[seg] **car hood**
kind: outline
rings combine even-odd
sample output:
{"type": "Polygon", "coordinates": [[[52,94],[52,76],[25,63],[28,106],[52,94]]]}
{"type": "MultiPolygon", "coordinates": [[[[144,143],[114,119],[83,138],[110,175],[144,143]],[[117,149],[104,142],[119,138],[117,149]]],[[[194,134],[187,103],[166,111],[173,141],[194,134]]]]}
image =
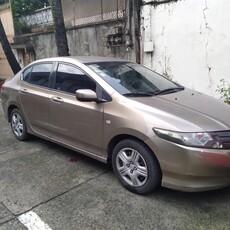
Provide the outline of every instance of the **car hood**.
{"type": "Polygon", "coordinates": [[[149,114],[151,113],[157,119],[157,124],[154,124],[155,127],[168,129],[187,132],[204,131],[213,131],[230,130],[230,106],[216,99],[211,97],[189,89],[185,89],[185,90],[175,93],[165,95],[150,97],[144,97],[132,98],[132,99],[147,106],[141,106],[142,112],[146,112],[149,114]]]}

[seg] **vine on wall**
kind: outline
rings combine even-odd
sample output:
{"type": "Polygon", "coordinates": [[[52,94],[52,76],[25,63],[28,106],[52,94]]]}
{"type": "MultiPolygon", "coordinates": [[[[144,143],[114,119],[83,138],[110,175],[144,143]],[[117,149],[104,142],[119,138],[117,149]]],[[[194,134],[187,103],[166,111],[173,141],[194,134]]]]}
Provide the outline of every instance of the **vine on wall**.
{"type": "Polygon", "coordinates": [[[220,95],[220,98],[226,103],[230,105],[230,84],[226,81],[223,79],[220,80],[221,84],[217,86],[217,88],[216,93],[217,91],[220,95]]]}

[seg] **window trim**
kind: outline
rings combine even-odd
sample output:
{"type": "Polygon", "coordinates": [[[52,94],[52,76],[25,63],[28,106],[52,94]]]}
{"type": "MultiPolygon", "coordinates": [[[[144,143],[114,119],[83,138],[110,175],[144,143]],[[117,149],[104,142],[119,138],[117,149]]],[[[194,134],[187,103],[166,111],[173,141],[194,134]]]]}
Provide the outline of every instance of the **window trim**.
{"type": "Polygon", "coordinates": [[[112,101],[112,97],[109,94],[95,79],[91,77],[88,73],[78,66],[72,63],[67,62],[63,61],[45,61],[43,62],[34,63],[30,65],[29,65],[22,71],[20,75],[20,82],[24,82],[23,83],[33,87],[37,87],[46,89],[60,93],[66,94],[71,96],[75,97],[77,96],[73,93],[62,91],[55,89],[56,77],[57,72],[59,64],[65,64],[73,67],[76,68],[84,74],[96,84],[96,93],[99,100],[99,101],[104,102],[108,102],[112,101]],[[32,84],[29,82],[24,80],[24,73],[31,67],[30,76],[35,65],[39,65],[42,64],[52,64],[52,67],[49,76],[48,87],[32,84]]]}
{"type": "Polygon", "coordinates": [[[65,64],[76,68],[86,75],[87,76],[93,81],[95,82],[96,86],[96,93],[99,100],[100,101],[105,103],[106,102],[110,102],[112,101],[112,97],[110,95],[95,79],[91,77],[88,73],[78,66],[72,63],[67,62],[63,61],[57,61],[55,62],[54,63],[54,69],[52,75],[50,76],[52,85],[51,88],[51,90],[57,92],[65,94],[76,97],[76,95],[74,94],[63,91],[62,91],[55,89],[56,77],[57,72],[59,63],[60,64],[65,64]]]}
{"type": "Polygon", "coordinates": [[[67,94],[75,97],[76,94],[64,91],[59,90],[55,88],[57,72],[58,72],[58,67],[60,64],[64,64],[70,66],[71,66],[79,70],[80,71],[95,83],[96,87],[96,92],[97,96],[99,95],[98,92],[99,85],[97,81],[94,80],[96,79],[94,79],[87,73],[78,66],[74,64],[66,62],[58,61],[53,65],[55,65],[54,72],[55,73],[51,76],[51,80],[52,84],[51,90],[61,93],[67,94]]]}
{"type": "Polygon", "coordinates": [[[40,62],[32,64],[25,68],[22,72],[20,77],[20,81],[24,83],[34,87],[38,87],[47,89],[51,89],[51,77],[54,71],[55,63],[56,62],[50,61],[46,61],[44,62],[40,62]],[[51,70],[49,74],[48,81],[48,85],[47,87],[39,85],[34,84],[29,81],[26,81],[22,78],[24,78],[24,74],[30,67],[31,69],[29,79],[30,79],[31,74],[33,70],[34,66],[41,65],[43,64],[52,64],[51,70]]]}

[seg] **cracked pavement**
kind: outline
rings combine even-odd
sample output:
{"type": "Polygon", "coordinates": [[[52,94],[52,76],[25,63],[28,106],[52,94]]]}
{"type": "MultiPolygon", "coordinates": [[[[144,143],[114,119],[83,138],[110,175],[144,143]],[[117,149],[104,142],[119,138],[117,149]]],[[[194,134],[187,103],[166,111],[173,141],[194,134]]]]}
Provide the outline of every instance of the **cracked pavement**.
{"type": "Polygon", "coordinates": [[[20,215],[32,211],[38,215],[52,230],[93,229],[187,229],[229,229],[230,205],[230,188],[200,193],[185,193],[162,188],[147,196],[139,196],[131,193],[124,189],[116,179],[110,167],[80,154],[33,136],[28,142],[20,142],[15,139],[7,123],[4,118],[2,108],[0,107],[0,226],[0,230],[15,230],[27,229],[19,220],[20,215]]]}

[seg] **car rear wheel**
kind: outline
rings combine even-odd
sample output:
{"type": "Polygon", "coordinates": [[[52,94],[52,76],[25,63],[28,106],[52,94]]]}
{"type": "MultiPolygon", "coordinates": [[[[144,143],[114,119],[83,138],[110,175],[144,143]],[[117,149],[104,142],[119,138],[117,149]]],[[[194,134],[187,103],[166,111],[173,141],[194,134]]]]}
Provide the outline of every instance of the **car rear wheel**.
{"type": "Polygon", "coordinates": [[[13,132],[15,136],[18,140],[23,141],[29,138],[28,137],[28,136],[26,124],[24,119],[19,109],[13,109],[10,116],[11,127],[13,132]]]}
{"type": "Polygon", "coordinates": [[[112,163],[114,172],[123,186],[130,191],[139,194],[143,194],[141,195],[147,194],[151,192],[155,189],[160,186],[161,182],[162,175],[161,174],[161,170],[158,162],[152,151],[147,148],[144,144],[139,141],[134,140],[130,139],[126,139],[118,143],[114,149],[112,159],[112,163]]]}

